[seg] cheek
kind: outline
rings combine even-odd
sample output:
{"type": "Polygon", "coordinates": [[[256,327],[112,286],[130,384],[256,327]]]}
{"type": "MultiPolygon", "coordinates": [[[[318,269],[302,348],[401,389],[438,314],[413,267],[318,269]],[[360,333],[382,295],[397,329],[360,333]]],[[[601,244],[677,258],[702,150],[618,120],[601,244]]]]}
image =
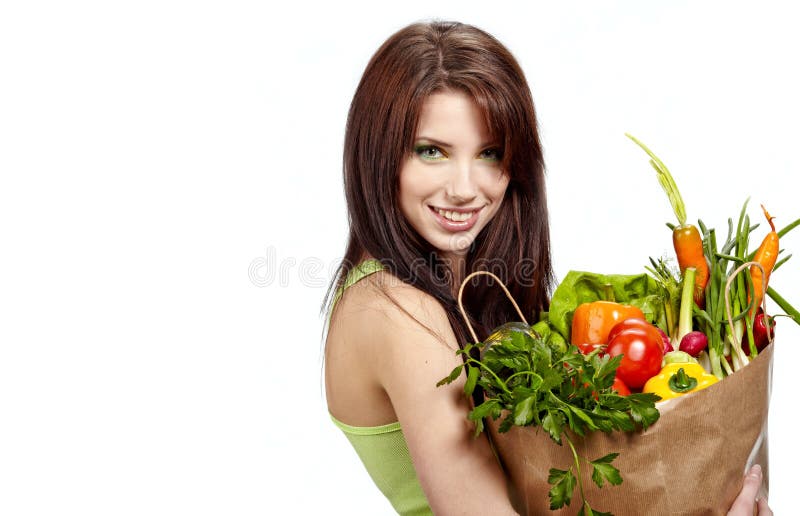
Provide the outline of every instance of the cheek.
{"type": "Polygon", "coordinates": [[[484,188],[486,195],[496,203],[499,204],[505,196],[506,191],[510,182],[510,178],[505,175],[499,177],[495,176],[491,180],[486,182],[484,188]]]}
{"type": "Polygon", "coordinates": [[[491,215],[492,219],[499,210],[505,196],[510,180],[507,175],[500,178],[493,178],[492,182],[486,185],[485,190],[486,195],[493,203],[493,207],[491,215]]]}
{"type": "Polygon", "coordinates": [[[510,182],[510,177],[504,174],[498,182],[497,191],[497,195],[502,199],[505,195],[507,189],[510,182]]]}
{"type": "Polygon", "coordinates": [[[398,202],[402,212],[407,216],[407,211],[411,204],[411,200],[414,196],[414,189],[413,182],[409,181],[408,175],[401,175],[399,180],[398,193],[398,202]]]}
{"type": "Polygon", "coordinates": [[[413,220],[418,210],[417,208],[424,197],[424,192],[420,185],[420,182],[414,170],[403,169],[400,174],[398,184],[398,203],[402,214],[409,220],[413,220]]]}
{"type": "Polygon", "coordinates": [[[405,205],[409,206],[419,203],[436,192],[438,185],[431,179],[429,171],[419,170],[413,166],[407,166],[402,169],[399,176],[399,193],[401,205],[405,205]]]}

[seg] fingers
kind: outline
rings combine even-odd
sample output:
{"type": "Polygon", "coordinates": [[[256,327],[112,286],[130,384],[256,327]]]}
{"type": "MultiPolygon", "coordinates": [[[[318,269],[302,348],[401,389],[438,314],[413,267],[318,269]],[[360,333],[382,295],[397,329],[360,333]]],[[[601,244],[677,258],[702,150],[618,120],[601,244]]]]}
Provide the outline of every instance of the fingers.
{"type": "Polygon", "coordinates": [[[758,516],[773,516],[773,511],[769,508],[767,500],[765,497],[762,497],[757,500],[757,504],[758,510],[757,512],[758,516]]]}
{"type": "MultiPolygon", "coordinates": [[[[748,472],[745,476],[743,486],[741,492],[735,500],[727,516],[752,516],[756,502],[756,497],[762,481],[762,471],[760,465],[755,464],[748,472]]],[[[768,515],[771,514],[771,510],[769,513],[763,513],[768,515]]]]}

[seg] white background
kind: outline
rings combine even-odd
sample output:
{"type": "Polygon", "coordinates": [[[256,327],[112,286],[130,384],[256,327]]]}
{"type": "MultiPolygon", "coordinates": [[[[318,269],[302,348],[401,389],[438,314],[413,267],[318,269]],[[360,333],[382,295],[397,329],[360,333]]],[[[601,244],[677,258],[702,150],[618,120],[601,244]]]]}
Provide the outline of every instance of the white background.
{"type": "MultiPolygon", "coordinates": [[[[681,188],[691,221],[700,218],[721,230],[751,195],[751,217],[759,218],[758,203],[766,203],[780,227],[797,218],[798,127],[797,18],[786,3],[674,2],[462,2],[332,3],[200,2],[148,1],[82,3],[5,2],[0,13],[0,514],[389,514],[391,509],[372,484],[343,435],[328,420],[321,381],[321,304],[332,267],[344,251],[346,220],[341,183],[341,148],[348,105],[368,58],[391,33],[411,22],[435,17],[472,23],[492,33],[512,50],[527,74],[539,114],[547,164],[555,266],[560,279],[569,269],[639,273],[649,257],[669,253],[671,210],[643,153],[622,135],[628,130],[642,139],[668,164],[681,188]]],[[[796,492],[792,469],[800,460],[795,426],[798,326],[779,320],[770,421],[771,505],[779,515],[791,513],[796,492]]],[[[772,285],[800,307],[799,256],[773,275],[772,285]]],[[[800,252],[799,229],[782,240],[785,248],[800,252]]]]}

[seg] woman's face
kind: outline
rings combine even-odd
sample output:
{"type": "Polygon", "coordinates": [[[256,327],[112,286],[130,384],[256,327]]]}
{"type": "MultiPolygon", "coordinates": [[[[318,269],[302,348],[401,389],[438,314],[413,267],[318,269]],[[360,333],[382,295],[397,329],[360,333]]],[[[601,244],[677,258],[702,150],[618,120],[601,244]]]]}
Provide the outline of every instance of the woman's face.
{"type": "Polygon", "coordinates": [[[414,142],[414,150],[401,167],[399,180],[400,186],[399,194],[401,211],[413,228],[445,257],[456,257],[465,255],[475,238],[498,211],[510,179],[500,166],[503,150],[498,142],[492,141],[479,109],[465,93],[448,91],[432,94],[423,104],[414,142]]]}

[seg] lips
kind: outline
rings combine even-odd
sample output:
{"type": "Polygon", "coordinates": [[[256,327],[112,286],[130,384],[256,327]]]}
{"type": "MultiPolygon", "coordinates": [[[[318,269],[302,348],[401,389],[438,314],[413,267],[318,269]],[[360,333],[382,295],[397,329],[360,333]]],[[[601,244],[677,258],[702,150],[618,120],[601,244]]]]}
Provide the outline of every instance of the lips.
{"type": "Polygon", "coordinates": [[[482,207],[476,208],[442,208],[429,206],[432,213],[441,227],[450,232],[462,232],[471,229],[477,221],[482,207]]]}

